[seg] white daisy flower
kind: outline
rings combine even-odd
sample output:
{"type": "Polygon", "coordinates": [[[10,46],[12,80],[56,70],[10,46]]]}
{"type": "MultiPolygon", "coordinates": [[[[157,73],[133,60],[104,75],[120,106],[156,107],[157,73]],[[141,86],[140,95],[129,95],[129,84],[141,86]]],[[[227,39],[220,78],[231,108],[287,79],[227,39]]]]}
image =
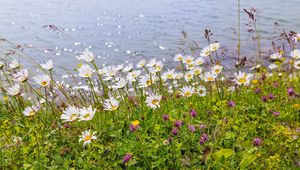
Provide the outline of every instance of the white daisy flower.
{"type": "Polygon", "coordinates": [[[137,68],[141,68],[145,66],[147,62],[145,59],[140,60],[137,64],[137,68]]]}
{"type": "Polygon", "coordinates": [[[122,72],[126,73],[127,72],[131,71],[133,68],[133,64],[131,62],[130,64],[123,68],[122,72]]]}
{"type": "Polygon", "coordinates": [[[200,55],[202,57],[206,57],[210,55],[211,55],[211,51],[209,46],[207,47],[205,47],[201,50],[200,55]]]}
{"type": "Polygon", "coordinates": [[[195,92],[195,88],[191,86],[184,86],[184,87],[180,89],[180,95],[186,97],[191,97],[195,92]]]}
{"type": "Polygon", "coordinates": [[[299,69],[300,69],[300,60],[296,61],[294,63],[294,68],[299,69]]]}
{"type": "Polygon", "coordinates": [[[212,52],[218,50],[220,46],[220,43],[213,43],[209,45],[209,47],[212,52]]]}
{"type": "Polygon", "coordinates": [[[296,49],[292,51],[291,50],[290,55],[291,57],[296,59],[300,59],[300,50],[298,49],[296,49]]]}
{"type": "Polygon", "coordinates": [[[23,112],[24,116],[32,116],[36,114],[39,109],[39,106],[27,106],[23,112]]]}
{"type": "Polygon", "coordinates": [[[79,75],[81,77],[91,77],[94,71],[89,65],[85,64],[83,65],[78,69],[79,75]]]}
{"type": "Polygon", "coordinates": [[[165,72],[162,74],[162,78],[164,81],[169,80],[171,80],[175,78],[174,69],[173,70],[169,70],[165,72]]]}
{"type": "Polygon", "coordinates": [[[44,68],[46,70],[52,70],[53,68],[53,61],[51,60],[49,60],[44,63],[46,64],[40,64],[42,68],[44,68]]]}
{"type": "Polygon", "coordinates": [[[280,53],[274,53],[270,55],[270,58],[274,60],[280,59],[282,56],[280,53]]]}
{"type": "Polygon", "coordinates": [[[203,57],[199,57],[197,58],[196,58],[194,62],[196,66],[197,65],[201,65],[205,62],[205,58],[203,57]]]}
{"type": "Polygon", "coordinates": [[[127,83],[127,80],[123,78],[118,78],[116,84],[112,87],[115,89],[120,89],[125,87],[127,83]]]}
{"type": "Polygon", "coordinates": [[[184,57],[182,54],[177,54],[176,56],[175,54],[174,61],[182,61],[184,57]]]}
{"type": "Polygon", "coordinates": [[[104,105],[103,103],[104,110],[112,111],[116,110],[119,106],[119,102],[115,99],[112,97],[109,99],[104,100],[104,105]]]}
{"type": "Polygon", "coordinates": [[[142,87],[146,87],[150,86],[155,83],[155,82],[157,79],[157,78],[154,74],[148,75],[150,74],[145,74],[147,75],[142,76],[139,82],[139,86],[142,87]]]}
{"type": "Polygon", "coordinates": [[[246,85],[250,84],[250,81],[253,75],[254,74],[249,73],[249,74],[239,71],[237,75],[237,73],[234,73],[235,79],[233,80],[236,84],[241,85],[246,85]]]}
{"type": "Polygon", "coordinates": [[[162,96],[157,94],[150,94],[152,95],[148,95],[145,102],[146,102],[147,106],[151,108],[155,109],[160,107],[160,103],[162,96]]]}
{"type": "Polygon", "coordinates": [[[87,108],[88,107],[85,107],[81,108],[80,111],[80,118],[79,116],[80,121],[85,121],[92,120],[96,112],[96,109],[93,109],[91,105],[87,108]]]}
{"type": "Polygon", "coordinates": [[[16,96],[20,94],[20,84],[16,84],[12,86],[7,89],[7,91],[8,95],[12,96],[16,96]]]}
{"type": "Polygon", "coordinates": [[[186,72],[184,76],[185,80],[188,82],[192,80],[194,76],[194,74],[193,70],[186,72]]]}
{"type": "Polygon", "coordinates": [[[70,106],[65,110],[64,110],[62,115],[61,115],[60,119],[64,120],[66,122],[71,122],[76,120],[76,118],[77,120],[80,114],[80,110],[76,107],[74,106],[70,106]]]}
{"type": "Polygon", "coordinates": [[[202,72],[203,71],[201,67],[198,66],[194,68],[193,72],[195,76],[200,75],[202,72]]]}
{"type": "Polygon", "coordinates": [[[218,65],[215,65],[210,69],[216,74],[222,73],[221,72],[223,68],[223,66],[216,64],[218,65]]]}
{"type": "Polygon", "coordinates": [[[278,68],[278,65],[277,65],[273,63],[269,65],[268,68],[272,70],[278,68]]]}
{"type": "Polygon", "coordinates": [[[21,69],[20,71],[15,74],[13,74],[13,77],[16,81],[21,82],[26,82],[28,78],[28,74],[29,76],[28,71],[27,69],[21,69]]]}
{"type": "Polygon", "coordinates": [[[97,139],[96,132],[95,132],[91,134],[90,130],[89,130],[82,132],[82,135],[80,137],[79,142],[82,142],[83,140],[83,147],[85,147],[93,141],[91,140],[95,140],[97,139]]]}
{"type": "Polygon", "coordinates": [[[200,86],[197,88],[198,94],[198,95],[204,97],[202,96],[206,96],[207,92],[206,88],[204,86],[200,86]]]}
{"type": "Polygon", "coordinates": [[[83,54],[76,58],[79,60],[83,60],[89,63],[94,61],[95,58],[92,52],[90,51],[84,51],[83,54]]]}
{"type": "Polygon", "coordinates": [[[192,56],[188,55],[187,57],[186,55],[183,59],[183,63],[187,64],[191,64],[194,60],[194,58],[192,56]]]}
{"type": "Polygon", "coordinates": [[[156,58],[152,58],[151,61],[150,59],[146,65],[148,67],[154,67],[156,64],[156,58]]]}
{"type": "Polygon", "coordinates": [[[51,79],[48,75],[42,74],[44,75],[39,75],[33,78],[37,84],[38,84],[43,87],[47,87],[50,83],[51,79]]]}
{"type": "Polygon", "coordinates": [[[21,66],[19,62],[18,61],[14,59],[9,65],[10,69],[15,69],[20,67],[21,66]]]}
{"type": "Polygon", "coordinates": [[[139,70],[135,70],[133,71],[128,73],[126,78],[128,78],[126,79],[130,82],[136,82],[136,80],[141,73],[141,71],[139,70]]]}
{"type": "Polygon", "coordinates": [[[211,71],[209,72],[204,73],[203,78],[205,82],[210,82],[215,81],[216,77],[217,79],[217,74],[214,72],[211,71]]]}

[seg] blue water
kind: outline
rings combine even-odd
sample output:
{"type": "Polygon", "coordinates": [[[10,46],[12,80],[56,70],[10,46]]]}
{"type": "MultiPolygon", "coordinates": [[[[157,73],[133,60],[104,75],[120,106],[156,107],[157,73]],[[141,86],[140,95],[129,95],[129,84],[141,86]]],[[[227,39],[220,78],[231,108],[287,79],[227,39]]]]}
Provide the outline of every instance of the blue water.
{"type": "MultiPolygon", "coordinates": [[[[97,62],[103,65],[127,62],[134,62],[142,58],[155,57],[170,61],[176,53],[180,52],[179,47],[182,47],[182,30],[186,31],[191,39],[198,42],[201,47],[208,45],[203,36],[203,30],[208,27],[214,32],[213,39],[230,49],[236,49],[236,37],[231,28],[237,28],[237,0],[108,0],[4,0],[0,0],[0,35],[17,44],[31,46],[24,51],[31,55],[38,63],[48,59],[53,59],[56,66],[61,66],[69,68],[73,68],[77,63],[75,56],[88,47],[99,58],[97,62]],[[42,27],[47,24],[55,24],[64,34],[54,32],[42,27]]],[[[259,27],[265,39],[263,41],[265,51],[270,44],[269,39],[279,31],[274,32],[274,22],[278,22],[282,29],[300,31],[300,23],[299,0],[241,0],[242,8],[254,7],[260,10],[261,14],[259,27]]],[[[247,32],[247,15],[242,12],[242,42],[243,54],[247,56],[253,45],[247,32]]]]}

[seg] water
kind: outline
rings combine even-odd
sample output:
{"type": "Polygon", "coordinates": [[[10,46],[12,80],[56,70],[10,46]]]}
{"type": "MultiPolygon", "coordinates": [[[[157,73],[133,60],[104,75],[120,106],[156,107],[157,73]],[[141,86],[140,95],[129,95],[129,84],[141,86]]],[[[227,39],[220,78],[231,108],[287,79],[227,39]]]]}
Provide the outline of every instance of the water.
{"type": "MultiPolygon", "coordinates": [[[[12,42],[23,45],[28,45],[32,48],[24,50],[38,62],[53,58],[55,65],[73,69],[78,63],[75,56],[87,48],[94,52],[98,59],[98,64],[104,65],[117,64],[127,62],[134,62],[142,58],[148,58],[155,57],[170,61],[182,45],[182,30],[186,31],[190,38],[198,42],[201,47],[208,45],[203,36],[203,30],[208,27],[214,32],[213,39],[230,49],[236,49],[236,36],[231,29],[237,27],[237,0],[109,0],[49,0],[45,1],[37,0],[0,0],[1,7],[0,14],[0,34],[12,42]],[[59,34],[42,27],[48,24],[54,24],[66,34],[59,34]]],[[[282,28],[289,30],[300,31],[300,13],[297,4],[300,0],[241,0],[241,9],[253,7],[257,8],[261,11],[260,26],[264,37],[268,38],[274,35],[274,22],[278,22],[282,28]]],[[[246,14],[242,12],[242,46],[244,55],[251,49],[252,43],[248,35],[246,24],[248,20],[246,14]]],[[[264,41],[266,46],[270,45],[270,41],[264,41]]]]}

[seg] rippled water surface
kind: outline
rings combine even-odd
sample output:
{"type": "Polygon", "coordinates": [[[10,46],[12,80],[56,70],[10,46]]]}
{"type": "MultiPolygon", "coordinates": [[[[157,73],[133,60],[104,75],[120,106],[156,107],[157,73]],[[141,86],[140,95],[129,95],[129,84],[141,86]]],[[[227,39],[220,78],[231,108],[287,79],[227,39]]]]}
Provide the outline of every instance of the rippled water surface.
{"type": "MultiPolygon", "coordinates": [[[[203,29],[210,28],[214,33],[214,40],[220,41],[222,45],[234,49],[236,46],[236,36],[231,29],[237,27],[237,1],[233,0],[108,0],[5,0],[0,0],[1,7],[0,14],[0,34],[15,43],[29,45],[33,48],[24,50],[39,62],[52,58],[56,65],[72,68],[76,65],[76,54],[89,47],[99,59],[99,64],[113,64],[136,61],[143,57],[147,58],[154,57],[169,60],[178,52],[182,41],[181,31],[183,30],[189,33],[189,37],[199,43],[202,47],[206,45],[203,35],[203,29]],[[42,27],[48,24],[54,24],[62,30],[66,34],[58,34],[42,27]]],[[[274,33],[274,22],[278,22],[280,26],[289,30],[300,31],[300,19],[299,0],[241,0],[242,8],[248,8],[253,7],[258,8],[261,12],[260,25],[260,29],[265,37],[271,37],[274,33]]],[[[242,36],[244,52],[246,52],[249,45],[249,38],[246,25],[248,19],[245,13],[242,13],[242,36]]]]}

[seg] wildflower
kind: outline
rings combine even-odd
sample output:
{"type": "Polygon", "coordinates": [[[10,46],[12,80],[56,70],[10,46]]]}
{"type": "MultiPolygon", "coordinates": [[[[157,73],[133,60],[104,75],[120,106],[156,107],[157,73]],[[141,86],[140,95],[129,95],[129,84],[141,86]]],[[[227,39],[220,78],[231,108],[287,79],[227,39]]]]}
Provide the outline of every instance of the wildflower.
{"type": "Polygon", "coordinates": [[[252,142],[254,146],[260,146],[263,140],[260,138],[257,137],[253,139],[253,142],[252,142]]]}
{"type": "Polygon", "coordinates": [[[205,61],[205,57],[199,57],[194,60],[195,65],[199,65],[198,66],[203,64],[205,61]]]}
{"type": "Polygon", "coordinates": [[[256,88],[254,92],[254,93],[259,94],[257,93],[261,93],[261,89],[260,88],[256,88]]]}
{"type": "Polygon", "coordinates": [[[194,109],[191,109],[190,112],[191,117],[196,117],[197,113],[198,112],[194,109]]]}
{"type": "Polygon", "coordinates": [[[166,72],[162,74],[162,78],[164,81],[174,79],[174,68],[173,70],[169,70],[166,72]]]}
{"type": "Polygon", "coordinates": [[[277,65],[273,63],[269,65],[268,68],[272,70],[276,69],[277,67],[278,69],[278,65],[277,65]]]}
{"type": "Polygon", "coordinates": [[[135,70],[133,71],[128,73],[126,79],[130,82],[136,82],[136,78],[140,75],[141,71],[139,70],[135,70]]]}
{"type": "Polygon", "coordinates": [[[20,71],[15,74],[12,75],[15,80],[21,82],[26,82],[28,78],[28,70],[26,69],[21,69],[20,71]]]}
{"type": "Polygon", "coordinates": [[[262,102],[267,102],[268,98],[267,96],[262,96],[262,102]]]}
{"type": "Polygon", "coordinates": [[[43,87],[47,87],[50,83],[51,79],[48,75],[42,74],[44,75],[39,75],[35,77],[34,78],[35,82],[41,86],[43,87]]]}
{"type": "Polygon", "coordinates": [[[228,104],[228,107],[232,108],[236,106],[236,104],[233,100],[229,100],[231,101],[228,101],[227,106],[228,104]]]}
{"type": "Polygon", "coordinates": [[[202,72],[203,71],[202,68],[197,66],[198,67],[195,67],[193,71],[195,76],[200,75],[202,72]]]}
{"type": "Polygon", "coordinates": [[[183,59],[183,63],[187,64],[191,64],[193,62],[194,58],[193,57],[188,55],[189,56],[185,56],[183,59]]]}
{"type": "Polygon", "coordinates": [[[129,153],[127,153],[123,158],[122,162],[124,163],[122,164],[125,164],[131,160],[132,159],[132,155],[129,153]]]}
{"type": "Polygon", "coordinates": [[[79,60],[83,60],[89,63],[94,61],[95,58],[92,52],[90,51],[84,51],[83,54],[76,58],[79,60]]]}
{"type": "Polygon", "coordinates": [[[16,96],[20,94],[20,84],[16,84],[12,86],[7,89],[7,91],[8,95],[12,96],[16,96]]]}
{"type": "Polygon", "coordinates": [[[174,123],[175,126],[179,128],[180,127],[184,124],[183,123],[181,120],[176,120],[174,123]]]}
{"type": "Polygon", "coordinates": [[[159,105],[161,104],[159,104],[162,97],[161,95],[154,94],[150,94],[152,95],[147,96],[146,101],[148,107],[155,109],[161,106],[159,105]]]}
{"type": "Polygon", "coordinates": [[[137,120],[135,120],[131,122],[130,127],[130,131],[132,132],[136,131],[139,127],[140,122],[137,120]]]}
{"type": "Polygon", "coordinates": [[[115,85],[112,87],[115,89],[121,89],[125,87],[127,83],[126,79],[122,78],[119,78],[115,85]]]}
{"type": "Polygon", "coordinates": [[[123,68],[122,72],[126,73],[127,72],[131,71],[133,68],[133,64],[131,62],[129,65],[123,68]]]}
{"type": "Polygon", "coordinates": [[[53,68],[53,61],[51,60],[49,60],[44,63],[46,64],[41,64],[41,67],[45,69],[46,70],[52,70],[53,68]]]}
{"type": "Polygon", "coordinates": [[[188,128],[190,132],[195,132],[196,130],[195,126],[193,125],[188,125],[188,128]]]}
{"type": "Polygon", "coordinates": [[[96,110],[92,108],[91,104],[88,108],[86,107],[80,109],[80,118],[79,116],[80,121],[85,121],[92,120],[96,112],[96,110]]]}
{"type": "Polygon", "coordinates": [[[109,99],[104,100],[104,105],[103,103],[104,110],[112,111],[116,110],[119,106],[119,102],[115,99],[112,97],[109,99]]]}
{"type": "Polygon", "coordinates": [[[137,64],[137,68],[140,68],[145,66],[147,61],[144,59],[140,60],[137,64]]]}
{"type": "Polygon", "coordinates": [[[291,87],[290,86],[287,90],[287,92],[289,96],[293,96],[295,93],[294,89],[291,87]]]}
{"type": "Polygon", "coordinates": [[[300,60],[299,60],[295,62],[294,63],[294,68],[299,70],[300,68],[300,60]]]}
{"type": "Polygon", "coordinates": [[[187,74],[184,75],[185,80],[188,82],[191,80],[192,80],[194,73],[193,71],[189,71],[185,73],[187,74]]]}
{"type": "Polygon", "coordinates": [[[282,56],[280,53],[274,53],[272,54],[271,54],[270,58],[274,60],[280,59],[282,56]]]}
{"type": "Polygon", "coordinates": [[[82,65],[78,70],[80,78],[81,77],[91,77],[94,71],[93,70],[89,65],[86,64],[82,65]]]}
{"type": "Polygon", "coordinates": [[[176,56],[175,54],[174,61],[182,61],[184,57],[182,54],[177,54],[176,56]]]}
{"type": "Polygon", "coordinates": [[[276,111],[269,110],[271,111],[269,111],[272,115],[277,116],[281,115],[280,114],[280,112],[276,111]]]}
{"type": "Polygon", "coordinates": [[[9,66],[11,69],[15,69],[20,67],[20,63],[16,60],[14,59],[9,65],[9,66]]]}
{"type": "Polygon", "coordinates": [[[300,50],[298,49],[294,49],[296,50],[292,50],[290,53],[290,56],[295,59],[300,59],[300,50]]]}
{"type": "Polygon", "coordinates": [[[206,141],[208,141],[208,135],[204,133],[203,133],[201,137],[199,142],[201,145],[205,144],[206,141]]]}
{"type": "Polygon", "coordinates": [[[203,48],[200,53],[201,58],[202,57],[206,57],[211,55],[211,51],[209,46],[204,48],[203,48]]]}
{"type": "Polygon", "coordinates": [[[274,100],[274,95],[272,94],[268,94],[268,99],[272,100],[273,98],[274,100]]]}
{"type": "Polygon", "coordinates": [[[154,67],[156,64],[156,58],[152,58],[151,61],[150,59],[146,65],[148,67],[154,67]]]}
{"type": "Polygon", "coordinates": [[[235,73],[234,72],[235,79],[233,80],[236,84],[241,85],[247,85],[249,84],[251,79],[253,75],[254,74],[249,73],[249,74],[242,72],[237,73],[239,74],[235,73]]]}
{"type": "Polygon", "coordinates": [[[150,86],[155,83],[155,82],[157,78],[154,74],[148,75],[150,74],[145,74],[147,75],[142,76],[140,80],[139,85],[141,87],[146,87],[150,86]]]}
{"type": "Polygon", "coordinates": [[[220,43],[213,43],[209,45],[210,51],[212,52],[218,50],[220,46],[220,43]]]}
{"type": "Polygon", "coordinates": [[[92,142],[92,140],[96,140],[98,138],[95,136],[96,132],[94,132],[91,134],[90,130],[88,130],[83,132],[82,133],[82,134],[79,140],[79,142],[83,141],[84,143],[83,142],[83,147],[84,147],[92,142]]]}
{"type": "Polygon", "coordinates": [[[13,142],[17,145],[21,145],[22,143],[22,138],[21,137],[13,136],[13,142]]]}
{"type": "Polygon", "coordinates": [[[223,68],[223,66],[216,64],[218,65],[215,65],[210,69],[216,74],[222,73],[221,72],[223,68]]]}
{"type": "Polygon", "coordinates": [[[32,116],[36,114],[39,109],[39,107],[37,106],[28,106],[28,108],[27,106],[23,112],[24,116],[32,116]]]}
{"type": "Polygon", "coordinates": [[[163,114],[162,117],[164,121],[165,121],[169,120],[169,115],[165,114],[163,114]]]}
{"type": "Polygon", "coordinates": [[[178,133],[178,129],[177,128],[173,128],[172,131],[171,131],[174,136],[176,136],[178,133]]]}
{"type": "Polygon", "coordinates": [[[188,86],[186,86],[180,89],[180,94],[181,96],[190,97],[195,93],[195,91],[194,87],[188,86]]]}
{"type": "Polygon", "coordinates": [[[211,82],[215,80],[217,76],[217,74],[214,74],[216,73],[209,71],[211,72],[208,72],[204,73],[204,74],[203,78],[205,82],[211,82]]]}
{"type": "Polygon", "coordinates": [[[207,91],[205,87],[203,86],[199,86],[197,89],[198,95],[202,97],[205,96],[206,96],[207,91]]]}
{"type": "Polygon", "coordinates": [[[76,120],[79,116],[80,115],[80,111],[77,107],[73,106],[69,106],[66,110],[64,110],[62,115],[61,115],[60,119],[65,120],[63,121],[68,122],[76,120]]]}
{"type": "Polygon", "coordinates": [[[155,67],[155,71],[157,72],[161,71],[161,70],[163,67],[163,62],[161,61],[157,61],[155,67]]]}

